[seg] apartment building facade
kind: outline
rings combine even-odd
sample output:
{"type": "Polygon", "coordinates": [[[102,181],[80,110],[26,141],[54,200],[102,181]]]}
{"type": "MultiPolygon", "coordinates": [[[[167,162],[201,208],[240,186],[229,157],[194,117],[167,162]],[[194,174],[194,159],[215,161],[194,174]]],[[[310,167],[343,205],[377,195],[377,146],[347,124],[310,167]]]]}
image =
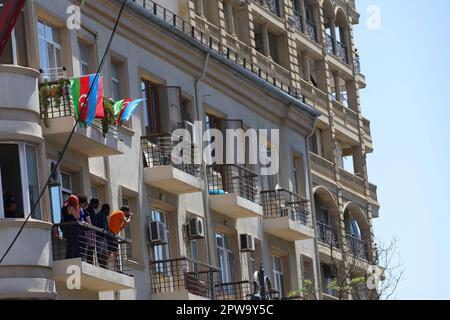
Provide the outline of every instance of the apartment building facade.
{"type": "MultiPolygon", "coordinates": [[[[369,121],[362,116],[358,90],[365,87],[365,77],[361,74],[352,29],[359,19],[354,1],[282,0],[239,1],[233,0],[137,0],[128,2],[102,72],[104,96],[118,100],[126,98],[145,98],[144,106],[124,126],[103,128],[100,122],[76,129],[66,153],[40,203],[0,270],[0,298],[73,299],[248,299],[253,291],[253,275],[262,265],[271,282],[273,297],[297,296],[306,279],[311,280],[318,299],[336,299],[336,293],[329,289],[331,259],[346,263],[347,252],[367,262],[375,253],[372,219],[378,217],[376,186],[368,182],[366,155],[373,151],[369,121]],[[279,144],[272,141],[269,134],[259,138],[258,152],[280,155],[279,172],[273,176],[261,175],[261,166],[252,164],[176,164],[171,157],[173,146],[169,133],[178,128],[189,129],[193,135],[204,133],[191,128],[194,121],[201,121],[204,129],[215,129],[225,134],[228,129],[279,129],[279,144]],[[106,266],[102,264],[98,238],[110,237],[101,230],[83,224],[82,259],[69,257],[61,224],[61,206],[70,194],[83,194],[109,204],[113,210],[128,205],[135,214],[131,224],[115,240],[119,248],[116,258],[106,266]]],[[[58,0],[36,0],[27,2],[0,62],[0,88],[3,98],[0,104],[0,161],[2,188],[16,199],[15,214],[0,211],[0,238],[4,244],[10,243],[39,195],[75,122],[67,79],[95,73],[109,39],[121,2],[116,0],[85,1],[81,9],[81,28],[69,29],[66,21],[73,13],[71,5],[82,5],[80,1],[58,0]]]]}

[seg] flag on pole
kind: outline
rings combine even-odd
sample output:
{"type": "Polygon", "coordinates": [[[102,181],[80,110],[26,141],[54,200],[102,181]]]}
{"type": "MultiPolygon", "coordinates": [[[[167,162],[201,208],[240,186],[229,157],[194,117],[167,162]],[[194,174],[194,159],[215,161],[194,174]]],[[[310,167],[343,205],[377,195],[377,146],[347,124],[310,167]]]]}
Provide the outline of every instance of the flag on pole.
{"type": "Polygon", "coordinates": [[[129,121],[131,117],[140,103],[144,101],[144,99],[126,99],[118,101],[114,104],[114,113],[117,120],[116,119],[116,124],[119,125],[123,122],[129,121]]]}
{"type": "Polygon", "coordinates": [[[71,82],[73,106],[75,111],[77,121],[84,124],[88,125],[93,123],[95,118],[104,118],[103,94],[103,80],[101,76],[98,77],[94,74],[72,79],[69,81],[71,82]],[[86,98],[92,86],[91,94],[86,102],[86,98]]]}

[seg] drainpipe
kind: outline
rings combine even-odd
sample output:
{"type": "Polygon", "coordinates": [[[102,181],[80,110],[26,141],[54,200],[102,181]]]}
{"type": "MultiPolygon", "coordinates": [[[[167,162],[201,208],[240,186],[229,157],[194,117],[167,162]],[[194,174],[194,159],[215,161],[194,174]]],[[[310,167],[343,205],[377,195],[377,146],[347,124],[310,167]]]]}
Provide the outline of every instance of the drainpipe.
{"type": "Polygon", "coordinates": [[[203,140],[203,128],[206,128],[205,113],[203,102],[200,96],[200,84],[206,76],[210,55],[211,54],[207,53],[204,62],[202,72],[199,78],[195,79],[194,85],[195,89],[196,120],[202,123],[202,128],[201,132],[198,132],[200,141],[199,148],[201,160],[201,175],[204,185],[204,189],[202,193],[205,217],[205,227],[207,234],[207,243],[206,247],[207,255],[207,264],[216,266],[214,232],[213,234],[211,215],[209,204],[209,189],[206,163],[203,158],[203,151],[205,148],[205,143],[203,140]]]}
{"type": "MultiPolygon", "coordinates": [[[[315,212],[316,214],[315,206],[313,188],[311,169],[310,162],[309,149],[309,139],[314,135],[318,120],[318,117],[316,117],[313,127],[312,132],[305,137],[305,141],[307,148],[307,155],[306,159],[307,167],[309,168],[308,172],[308,176],[311,202],[310,200],[312,223],[316,234],[317,229],[316,228],[316,217],[315,212]]],[[[319,291],[316,295],[318,299],[322,299],[322,290],[321,273],[319,257],[320,257],[317,235],[314,238],[314,245],[315,253],[316,257],[315,262],[317,273],[317,287],[319,291]]]]}

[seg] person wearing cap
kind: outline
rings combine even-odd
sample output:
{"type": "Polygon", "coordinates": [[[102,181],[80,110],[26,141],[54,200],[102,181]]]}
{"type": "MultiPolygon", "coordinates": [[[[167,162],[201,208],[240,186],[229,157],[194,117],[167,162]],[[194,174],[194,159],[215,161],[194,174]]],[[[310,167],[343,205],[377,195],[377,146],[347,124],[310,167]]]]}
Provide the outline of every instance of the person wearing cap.
{"type": "Polygon", "coordinates": [[[62,224],[61,229],[63,233],[63,236],[66,241],[66,250],[65,259],[69,259],[76,258],[80,257],[80,229],[78,223],[80,219],[80,206],[78,197],[72,194],[65,203],[61,210],[61,222],[62,224]]]}

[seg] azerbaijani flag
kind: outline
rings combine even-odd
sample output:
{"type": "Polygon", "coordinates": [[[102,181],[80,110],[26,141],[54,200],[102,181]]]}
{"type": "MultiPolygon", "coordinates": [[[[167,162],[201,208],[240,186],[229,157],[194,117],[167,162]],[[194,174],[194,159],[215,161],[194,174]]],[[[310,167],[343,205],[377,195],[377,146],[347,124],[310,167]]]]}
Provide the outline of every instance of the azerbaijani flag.
{"type": "Polygon", "coordinates": [[[72,79],[70,80],[71,84],[73,104],[77,121],[88,125],[93,123],[95,118],[104,118],[103,93],[103,80],[101,76],[98,77],[94,74],[72,79]],[[91,93],[87,102],[86,99],[91,87],[92,87],[91,93]]]}
{"type": "Polygon", "coordinates": [[[114,113],[117,120],[116,121],[117,126],[123,122],[129,121],[131,117],[135,111],[138,106],[145,99],[125,99],[123,100],[117,101],[114,105],[114,113]]]}

